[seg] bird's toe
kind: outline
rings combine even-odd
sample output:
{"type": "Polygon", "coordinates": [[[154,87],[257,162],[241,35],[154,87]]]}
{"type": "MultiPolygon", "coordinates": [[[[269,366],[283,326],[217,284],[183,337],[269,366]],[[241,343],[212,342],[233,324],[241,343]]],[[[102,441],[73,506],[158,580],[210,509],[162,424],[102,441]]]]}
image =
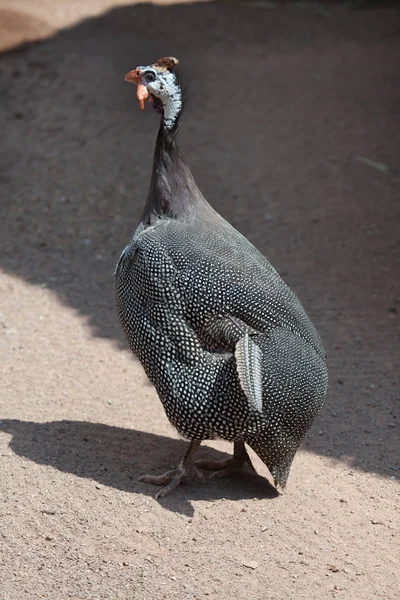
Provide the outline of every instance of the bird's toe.
{"type": "Polygon", "coordinates": [[[145,474],[139,477],[138,481],[157,485],[164,485],[169,483],[173,480],[177,473],[177,469],[173,469],[161,475],[155,475],[145,474]]]}
{"type": "Polygon", "coordinates": [[[256,472],[254,467],[251,462],[250,458],[247,454],[246,457],[239,457],[241,458],[234,457],[222,460],[221,461],[205,460],[196,461],[196,465],[201,468],[212,471],[211,478],[221,478],[247,472],[256,472]]]}

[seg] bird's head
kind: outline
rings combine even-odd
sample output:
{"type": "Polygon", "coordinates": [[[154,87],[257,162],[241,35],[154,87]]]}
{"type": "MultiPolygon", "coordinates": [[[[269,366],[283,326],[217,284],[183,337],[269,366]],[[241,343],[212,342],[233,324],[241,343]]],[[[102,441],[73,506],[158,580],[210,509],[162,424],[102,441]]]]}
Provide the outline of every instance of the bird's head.
{"type": "Polygon", "coordinates": [[[165,126],[169,129],[174,125],[181,110],[182,106],[182,93],[173,69],[179,62],[175,57],[165,57],[148,66],[140,66],[129,72],[125,77],[125,81],[137,84],[137,96],[139,100],[141,109],[144,109],[144,104],[146,99],[153,103],[154,109],[164,115],[165,126]]]}

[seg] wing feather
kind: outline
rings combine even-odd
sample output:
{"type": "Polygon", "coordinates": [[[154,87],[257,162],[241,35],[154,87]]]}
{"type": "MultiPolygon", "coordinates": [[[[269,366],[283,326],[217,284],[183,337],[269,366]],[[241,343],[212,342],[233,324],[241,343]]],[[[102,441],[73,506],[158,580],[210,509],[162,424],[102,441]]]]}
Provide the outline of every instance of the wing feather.
{"type": "Polygon", "coordinates": [[[237,342],[235,350],[235,356],[240,384],[246,396],[253,407],[262,413],[262,351],[258,346],[251,338],[247,332],[245,335],[237,342]]]}

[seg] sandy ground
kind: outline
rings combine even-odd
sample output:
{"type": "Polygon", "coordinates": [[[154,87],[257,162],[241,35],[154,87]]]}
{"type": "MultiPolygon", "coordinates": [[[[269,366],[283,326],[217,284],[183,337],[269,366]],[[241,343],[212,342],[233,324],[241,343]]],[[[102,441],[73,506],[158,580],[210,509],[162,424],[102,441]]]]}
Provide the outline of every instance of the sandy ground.
{"type": "MultiPolygon", "coordinates": [[[[99,15],[113,8],[121,6],[128,6],[132,4],[129,0],[0,0],[0,51],[9,50],[23,43],[45,39],[59,30],[79,23],[87,18],[99,15]]],[[[188,0],[156,0],[153,4],[159,5],[178,4],[186,2],[188,0]]],[[[147,0],[137,0],[135,4],[145,3],[147,0]]]]}
{"type": "MultiPolygon", "coordinates": [[[[142,5],[119,8],[58,33],[51,39],[0,56],[1,121],[0,316],[1,389],[0,422],[1,501],[0,540],[0,600],[43,599],[150,600],[154,599],[319,600],[328,598],[367,600],[399,598],[399,421],[400,296],[399,207],[400,14],[394,9],[351,10],[333,6],[269,8],[270,4],[244,6],[204,4],[177,6],[142,5]],[[286,492],[278,497],[268,482],[268,472],[256,457],[258,476],[221,481],[189,482],[160,502],[153,500],[154,487],[137,482],[142,471],[158,473],[177,463],[186,447],[169,425],[154,390],[127,348],[114,314],[112,270],[137,221],[146,194],[158,117],[150,110],[140,113],[131,87],[122,81],[127,70],[166,54],[179,56],[191,94],[180,143],[202,190],[215,207],[265,253],[300,297],[323,337],[329,357],[330,389],[327,404],[296,458],[286,492]]],[[[202,456],[226,457],[230,444],[218,442],[205,445],[202,456]]]]}

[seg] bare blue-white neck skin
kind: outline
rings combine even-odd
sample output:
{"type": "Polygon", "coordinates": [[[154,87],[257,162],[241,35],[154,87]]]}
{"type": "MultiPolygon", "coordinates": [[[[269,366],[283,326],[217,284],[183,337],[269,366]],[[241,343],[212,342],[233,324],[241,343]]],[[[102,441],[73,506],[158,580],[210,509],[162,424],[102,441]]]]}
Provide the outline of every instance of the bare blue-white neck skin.
{"type": "Polygon", "coordinates": [[[182,109],[182,92],[177,80],[176,75],[170,70],[153,65],[141,66],[136,69],[140,72],[141,82],[147,89],[151,95],[161,101],[163,109],[163,117],[164,125],[167,130],[171,130],[174,126],[182,109]]]}

